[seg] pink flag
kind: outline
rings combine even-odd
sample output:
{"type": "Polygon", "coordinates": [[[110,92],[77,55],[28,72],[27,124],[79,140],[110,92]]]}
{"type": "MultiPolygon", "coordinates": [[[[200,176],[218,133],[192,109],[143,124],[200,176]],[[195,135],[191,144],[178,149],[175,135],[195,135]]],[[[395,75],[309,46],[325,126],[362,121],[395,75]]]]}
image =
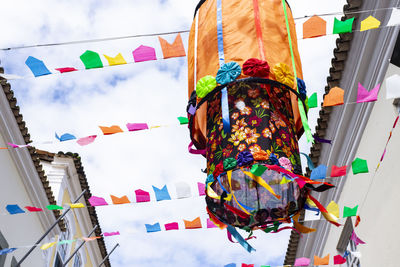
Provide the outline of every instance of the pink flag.
{"type": "Polygon", "coordinates": [[[98,135],[91,135],[93,136],[89,136],[78,139],[77,142],[79,145],[84,146],[89,144],[95,141],[95,140],[97,136],[98,135]]]}
{"type": "Polygon", "coordinates": [[[140,189],[136,190],[135,189],[136,198],[136,202],[149,202],[150,200],[150,194],[147,192],[140,189]]]}
{"type": "Polygon", "coordinates": [[[216,228],[217,227],[208,217],[207,220],[207,228],[216,228]]]}
{"type": "Polygon", "coordinates": [[[199,196],[201,196],[205,195],[205,184],[203,183],[198,182],[197,184],[198,186],[199,196]]]}
{"type": "Polygon", "coordinates": [[[166,231],[173,230],[179,230],[179,226],[177,222],[174,222],[166,224],[165,223],[165,227],[166,231]]]}
{"type": "Polygon", "coordinates": [[[365,242],[360,239],[356,234],[354,230],[353,231],[351,236],[351,240],[354,241],[354,242],[356,246],[360,244],[365,244],[365,242]]]}
{"type": "Polygon", "coordinates": [[[306,266],[310,265],[310,259],[308,258],[303,257],[301,258],[297,258],[295,261],[294,266],[306,266]]]}
{"type": "Polygon", "coordinates": [[[140,62],[145,61],[154,60],[158,59],[156,57],[155,49],[151,47],[142,45],[140,46],[132,52],[133,56],[135,62],[140,62]]]}
{"type": "Polygon", "coordinates": [[[93,196],[91,196],[88,200],[92,207],[93,206],[101,206],[108,205],[108,204],[105,200],[104,198],[93,196]]]}
{"type": "Polygon", "coordinates": [[[72,67],[65,67],[63,68],[56,68],[56,71],[57,69],[60,73],[71,72],[76,71],[78,70],[72,67]]]}
{"type": "Polygon", "coordinates": [[[379,84],[373,89],[369,92],[365,89],[361,83],[358,83],[358,90],[357,99],[357,103],[370,102],[376,101],[377,100],[377,96],[380,88],[380,84],[379,84]]]}
{"type": "Polygon", "coordinates": [[[344,258],[340,255],[336,255],[335,257],[334,255],[334,262],[335,266],[337,264],[342,264],[346,262],[346,259],[344,258]]]}
{"type": "Polygon", "coordinates": [[[347,166],[345,166],[339,167],[334,165],[332,166],[331,175],[329,176],[334,177],[336,177],[345,176],[347,171],[347,166]]]}
{"type": "Polygon", "coordinates": [[[303,179],[299,178],[296,178],[295,180],[301,189],[302,188],[304,187],[306,183],[303,179]]]}
{"type": "Polygon", "coordinates": [[[127,123],[126,126],[127,127],[129,131],[135,131],[149,129],[147,123],[127,123]]]}
{"type": "Polygon", "coordinates": [[[108,237],[109,236],[120,235],[119,231],[115,232],[107,232],[103,233],[103,236],[108,237]]]}
{"type": "Polygon", "coordinates": [[[9,145],[14,148],[21,148],[31,146],[29,145],[19,145],[11,143],[6,143],[9,145]]]}

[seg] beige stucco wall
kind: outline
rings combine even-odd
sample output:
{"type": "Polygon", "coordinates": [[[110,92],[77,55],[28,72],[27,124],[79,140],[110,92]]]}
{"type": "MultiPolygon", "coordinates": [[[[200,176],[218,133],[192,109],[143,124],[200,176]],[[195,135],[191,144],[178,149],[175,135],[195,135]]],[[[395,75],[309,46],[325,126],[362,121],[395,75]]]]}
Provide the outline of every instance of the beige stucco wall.
{"type": "MultiPolygon", "coordinates": [[[[338,203],[341,208],[339,214],[343,215],[343,206],[353,207],[359,205],[358,213],[361,218],[361,223],[355,230],[358,236],[368,244],[358,246],[358,250],[362,252],[361,267],[374,267],[378,266],[393,267],[400,266],[396,255],[400,249],[399,235],[397,230],[400,217],[398,210],[398,204],[400,200],[400,122],[394,131],[384,159],[377,172],[375,170],[383,152],[388,136],[398,112],[393,103],[393,99],[386,101],[386,84],[383,83],[376,102],[361,140],[356,156],[368,160],[369,173],[353,175],[352,171],[346,178],[337,179],[346,179],[345,184],[338,203]]],[[[324,255],[336,252],[336,248],[342,229],[332,226],[324,250],[324,255]]],[[[400,74],[400,68],[390,64],[386,78],[394,74],[400,74]]]]}

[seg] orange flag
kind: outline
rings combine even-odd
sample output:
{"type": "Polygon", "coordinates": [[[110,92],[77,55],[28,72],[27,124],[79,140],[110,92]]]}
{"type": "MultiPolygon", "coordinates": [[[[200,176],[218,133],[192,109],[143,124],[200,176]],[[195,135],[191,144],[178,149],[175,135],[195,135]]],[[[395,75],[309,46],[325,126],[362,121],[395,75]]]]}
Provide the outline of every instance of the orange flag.
{"type": "Polygon", "coordinates": [[[124,204],[131,203],[126,195],[121,197],[122,198],[117,197],[113,195],[110,195],[112,200],[113,204],[124,204]]]}
{"type": "Polygon", "coordinates": [[[109,135],[121,132],[123,132],[123,130],[118,126],[114,125],[110,127],[100,126],[99,127],[102,131],[104,135],[109,135]]]}
{"type": "Polygon", "coordinates": [[[201,222],[200,217],[198,217],[193,220],[194,221],[189,221],[183,220],[185,225],[185,229],[193,229],[202,228],[202,226],[201,222]]]}
{"type": "Polygon", "coordinates": [[[321,258],[315,255],[314,258],[314,265],[329,265],[329,262],[330,254],[329,254],[323,258],[321,258]]]}
{"type": "Polygon", "coordinates": [[[320,17],[315,15],[312,17],[303,24],[303,39],[317,37],[326,35],[326,21],[320,17]]]}
{"type": "Polygon", "coordinates": [[[172,44],[170,44],[164,39],[160,37],[158,37],[162,50],[164,58],[164,59],[168,58],[177,57],[181,57],[186,56],[185,50],[184,47],[181,36],[179,33],[172,44]]]}
{"type": "Polygon", "coordinates": [[[95,236],[93,237],[82,237],[82,241],[83,240],[86,242],[92,241],[98,239],[102,237],[98,236],[95,236]]]}
{"type": "Polygon", "coordinates": [[[344,90],[338,87],[335,87],[331,88],[328,94],[324,96],[324,101],[323,105],[324,107],[331,106],[343,105],[344,103],[344,90]]]}

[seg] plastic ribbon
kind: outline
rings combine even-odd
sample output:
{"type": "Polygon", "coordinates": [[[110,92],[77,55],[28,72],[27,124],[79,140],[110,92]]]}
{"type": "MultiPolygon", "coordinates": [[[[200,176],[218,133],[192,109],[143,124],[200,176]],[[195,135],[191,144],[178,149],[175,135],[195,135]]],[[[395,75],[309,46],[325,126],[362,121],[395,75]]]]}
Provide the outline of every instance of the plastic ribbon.
{"type": "Polygon", "coordinates": [[[303,233],[307,234],[308,233],[315,232],[316,230],[317,229],[309,228],[303,225],[298,222],[300,215],[299,213],[292,217],[294,227],[300,232],[303,233]]]}
{"type": "Polygon", "coordinates": [[[377,166],[375,172],[379,169],[380,165],[380,164],[383,160],[386,153],[386,150],[389,142],[392,136],[392,133],[396,126],[399,120],[400,114],[399,112],[399,114],[396,118],[393,126],[390,132],[390,134],[387,141],[385,146],[384,151],[380,159],[380,161],[377,166]]]}
{"type": "Polygon", "coordinates": [[[254,161],[253,154],[248,151],[243,151],[238,154],[238,158],[237,160],[238,166],[243,166],[248,165],[254,161]]]}
{"type": "Polygon", "coordinates": [[[239,244],[243,247],[250,253],[253,251],[256,251],[237,231],[233,226],[229,225],[228,224],[227,229],[233,237],[237,240],[239,244]]]}
{"type": "Polygon", "coordinates": [[[313,136],[315,140],[316,141],[320,143],[323,143],[332,144],[332,140],[322,139],[324,138],[319,138],[317,134],[314,134],[313,136]]]}
{"type": "Polygon", "coordinates": [[[249,218],[250,215],[247,214],[240,210],[229,205],[225,203],[224,204],[226,208],[227,209],[232,212],[238,216],[242,218],[249,218]]]}
{"type": "Polygon", "coordinates": [[[259,11],[259,7],[258,0],[253,0],[253,5],[254,13],[255,23],[257,38],[259,49],[260,56],[262,60],[265,60],[265,50],[262,38],[262,33],[260,17],[259,11]]]}
{"type": "Polygon", "coordinates": [[[226,228],[228,226],[216,218],[214,214],[210,212],[210,211],[207,206],[206,209],[211,221],[221,229],[221,230],[226,228]]]}
{"type": "Polygon", "coordinates": [[[317,208],[311,207],[306,204],[305,203],[304,208],[307,210],[313,211],[318,213],[314,214],[317,216],[320,214],[320,210],[317,208]]]}
{"type": "MultiPolygon", "coordinates": [[[[220,68],[225,62],[224,54],[223,39],[222,15],[222,0],[217,0],[217,32],[218,48],[219,62],[220,68]]],[[[229,113],[228,96],[227,89],[225,86],[225,88],[221,90],[221,100],[222,116],[224,133],[227,134],[230,132],[230,122],[229,113]]]]}
{"type": "MultiPolygon", "coordinates": [[[[303,126],[306,136],[308,142],[314,142],[314,139],[312,135],[311,131],[306,114],[305,109],[301,100],[302,99],[298,99],[299,112],[303,126]]],[[[288,38],[291,55],[295,79],[297,82],[297,75],[294,56],[293,48],[290,31],[288,18],[286,4],[285,0],[282,0],[282,3],[284,11],[285,16],[286,26],[288,34],[288,38]]]]}
{"type": "Polygon", "coordinates": [[[246,214],[250,215],[250,214],[237,199],[232,189],[231,182],[232,170],[231,170],[227,171],[227,173],[228,181],[231,193],[236,203],[246,214]]]}
{"type": "Polygon", "coordinates": [[[269,184],[263,180],[260,176],[256,176],[252,173],[247,171],[244,171],[242,168],[243,173],[250,177],[251,178],[266,189],[267,190],[278,199],[282,198],[280,197],[282,196],[277,195],[269,184]]]}
{"type": "Polygon", "coordinates": [[[220,198],[210,186],[210,184],[211,183],[207,184],[207,190],[206,192],[208,197],[210,197],[214,199],[218,199],[219,200],[220,198]]]}
{"type": "Polygon", "coordinates": [[[306,154],[302,152],[300,154],[306,157],[307,161],[308,167],[311,171],[315,168],[313,163],[310,157],[306,154]]]}
{"type": "Polygon", "coordinates": [[[331,223],[339,227],[342,224],[337,223],[334,216],[327,211],[316,199],[309,194],[308,197],[317,207],[321,212],[325,219],[331,223]]]}
{"type": "MultiPolygon", "coordinates": [[[[232,240],[232,235],[228,230],[227,232],[227,236],[229,241],[233,243],[239,243],[232,240]]],[[[246,240],[246,241],[254,238],[258,238],[255,236],[250,236],[244,240],[246,240]]]]}
{"type": "Polygon", "coordinates": [[[194,149],[192,148],[193,144],[193,142],[190,142],[188,146],[188,149],[189,153],[193,154],[197,154],[206,155],[206,151],[205,149],[199,150],[194,149]]]}

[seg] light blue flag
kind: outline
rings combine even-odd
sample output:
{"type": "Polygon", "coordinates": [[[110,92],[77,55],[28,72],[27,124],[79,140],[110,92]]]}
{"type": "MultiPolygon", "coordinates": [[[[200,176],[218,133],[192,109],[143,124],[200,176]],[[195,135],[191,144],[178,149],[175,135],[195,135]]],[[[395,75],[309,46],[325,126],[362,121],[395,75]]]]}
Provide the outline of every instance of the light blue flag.
{"type": "Polygon", "coordinates": [[[310,178],[311,180],[324,179],[326,178],[327,168],[327,166],[323,165],[319,165],[318,167],[312,170],[310,178]]]}
{"type": "Polygon", "coordinates": [[[68,133],[66,133],[62,135],[61,136],[61,137],[57,135],[59,134],[55,133],[55,137],[61,142],[75,139],[77,138],[73,135],[68,133]]]}
{"type": "Polygon", "coordinates": [[[18,205],[8,205],[7,204],[6,209],[12,216],[14,214],[25,213],[25,211],[21,209],[18,205]]]}
{"type": "Polygon", "coordinates": [[[164,187],[161,189],[158,188],[154,186],[152,186],[156,196],[157,201],[167,200],[171,200],[171,198],[167,188],[165,184],[164,187]]]}
{"type": "Polygon", "coordinates": [[[156,232],[161,231],[160,224],[158,223],[156,223],[152,225],[150,224],[145,224],[146,229],[147,233],[154,232],[156,232]]]}
{"type": "Polygon", "coordinates": [[[51,74],[51,73],[47,68],[43,62],[43,61],[40,60],[31,56],[29,56],[25,62],[25,63],[30,69],[35,77],[51,74]]]}
{"type": "Polygon", "coordinates": [[[226,267],[236,267],[236,264],[234,263],[230,263],[226,265],[223,266],[226,267]]]}

